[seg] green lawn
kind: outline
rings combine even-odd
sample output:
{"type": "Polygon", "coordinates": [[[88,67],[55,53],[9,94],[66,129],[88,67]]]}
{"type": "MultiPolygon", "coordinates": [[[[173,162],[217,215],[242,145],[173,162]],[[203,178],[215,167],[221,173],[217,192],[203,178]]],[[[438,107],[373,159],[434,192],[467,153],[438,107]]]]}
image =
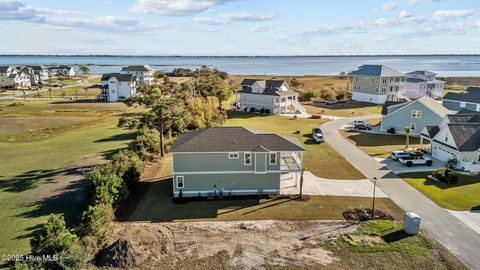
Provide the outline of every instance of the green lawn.
{"type": "MultiPolygon", "coordinates": [[[[97,97],[101,93],[101,89],[99,88],[87,88],[87,91],[85,91],[85,88],[73,86],[71,87],[67,87],[63,88],[63,93],[64,93],[63,97],[68,98],[72,98],[74,99],[78,97],[78,99],[93,98],[97,97]]],[[[39,97],[37,92],[33,92],[33,93],[27,95],[27,97],[35,97],[50,98],[50,92],[46,91],[40,93],[39,97]]],[[[58,89],[54,90],[52,90],[51,93],[52,98],[55,98],[62,97],[62,90],[58,89]]]]}
{"type": "MultiPolygon", "coordinates": [[[[396,136],[390,135],[374,134],[362,132],[354,131],[341,131],[341,133],[344,137],[348,139],[360,149],[373,157],[384,158],[388,157],[391,151],[400,150],[404,149],[405,147],[406,140],[405,136],[395,135],[396,136]]],[[[410,137],[410,148],[420,148],[420,142],[419,138],[410,137]]]]}
{"type": "Polygon", "coordinates": [[[319,114],[335,116],[344,117],[364,116],[369,115],[377,115],[381,114],[382,107],[374,104],[352,101],[348,101],[348,102],[336,104],[337,105],[316,104],[315,106],[311,105],[305,105],[307,112],[313,114],[319,114]]]}
{"type": "Polygon", "coordinates": [[[361,224],[355,233],[341,236],[334,242],[326,246],[337,259],[325,268],[330,269],[346,269],[350,268],[357,269],[469,269],[464,265],[443,246],[423,233],[423,232],[416,236],[410,236],[403,232],[399,222],[395,229],[395,224],[391,221],[370,221],[361,224]]]}
{"type": "Polygon", "coordinates": [[[305,167],[314,174],[320,177],[332,179],[363,179],[367,178],[364,176],[330,146],[326,143],[316,144],[311,137],[311,131],[313,127],[317,127],[326,121],[322,119],[307,119],[303,118],[293,119],[289,117],[271,115],[267,116],[256,114],[237,112],[229,112],[229,118],[225,126],[240,126],[278,133],[284,135],[295,137],[302,143],[307,150],[304,157],[305,167]],[[294,134],[296,131],[300,131],[300,134],[294,134]]]}
{"type": "Polygon", "coordinates": [[[441,182],[432,180],[427,178],[428,173],[411,173],[400,175],[405,181],[442,207],[452,210],[466,211],[473,210],[480,210],[480,176],[471,176],[459,175],[460,181],[456,184],[448,184],[441,182]]]}

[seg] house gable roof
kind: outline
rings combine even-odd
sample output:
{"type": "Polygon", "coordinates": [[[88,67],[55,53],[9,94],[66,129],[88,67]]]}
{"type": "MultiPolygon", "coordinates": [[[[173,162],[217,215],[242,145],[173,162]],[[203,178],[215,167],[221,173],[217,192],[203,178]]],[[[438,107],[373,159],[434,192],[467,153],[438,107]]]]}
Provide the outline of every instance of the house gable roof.
{"type": "Polygon", "coordinates": [[[408,104],[407,102],[403,101],[386,101],[383,105],[381,113],[383,115],[387,115],[388,113],[388,109],[391,107],[402,107],[408,104]]]}
{"type": "Polygon", "coordinates": [[[135,72],[133,71],[143,72],[154,71],[150,66],[146,65],[131,65],[122,68],[122,72],[135,72]]]}
{"type": "Polygon", "coordinates": [[[7,73],[10,68],[13,68],[10,66],[0,66],[0,73],[7,73]]]}
{"type": "Polygon", "coordinates": [[[480,123],[461,123],[459,124],[448,124],[448,127],[455,142],[459,151],[467,151],[471,152],[476,151],[480,149],[480,123]]]}
{"type": "Polygon", "coordinates": [[[405,74],[385,66],[381,65],[363,65],[358,68],[358,70],[352,72],[349,74],[356,75],[372,76],[389,77],[405,77],[405,74]]]}
{"type": "Polygon", "coordinates": [[[107,74],[103,74],[101,80],[102,81],[107,81],[112,78],[116,78],[118,81],[125,82],[130,82],[136,80],[136,76],[135,76],[131,74],[112,73],[111,73],[107,74]]]}
{"type": "Polygon", "coordinates": [[[298,95],[296,92],[288,90],[286,91],[279,91],[280,87],[285,84],[288,88],[288,84],[283,80],[261,80],[249,79],[245,79],[239,84],[242,86],[247,86],[238,92],[241,93],[253,94],[266,95],[280,96],[289,95],[298,95]],[[257,84],[263,88],[265,90],[261,93],[256,93],[252,92],[252,85],[257,84]]]}
{"type": "Polygon", "coordinates": [[[273,133],[258,132],[241,127],[213,127],[185,133],[179,136],[173,147],[173,153],[192,152],[200,153],[217,152],[240,152],[291,151],[305,151],[305,149],[298,144],[291,141],[293,138],[288,139],[273,133]]]}
{"type": "Polygon", "coordinates": [[[412,71],[414,72],[405,73],[408,75],[439,75],[436,73],[425,70],[418,70],[416,71],[412,71]]]}
{"type": "Polygon", "coordinates": [[[402,107],[398,109],[387,115],[391,115],[408,107],[416,103],[420,103],[424,106],[429,109],[434,113],[443,118],[447,115],[451,113],[449,110],[442,105],[431,98],[427,96],[424,96],[420,98],[407,103],[395,105],[394,105],[390,107],[400,106],[402,107]]]}
{"type": "Polygon", "coordinates": [[[442,98],[445,99],[462,102],[475,103],[480,104],[480,87],[469,87],[463,93],[459,93],[449,92],[442,98]]]}

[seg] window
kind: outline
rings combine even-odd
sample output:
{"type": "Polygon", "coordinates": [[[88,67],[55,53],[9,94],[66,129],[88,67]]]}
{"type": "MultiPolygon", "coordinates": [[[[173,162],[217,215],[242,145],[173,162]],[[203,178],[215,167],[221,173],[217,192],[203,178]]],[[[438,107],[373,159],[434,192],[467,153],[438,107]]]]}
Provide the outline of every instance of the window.
{"type": "Polygon", "coordinates": [[[184,176],[177,176],[176,179],[176,185],[178,189],[183,189],[184,187],[184,176]]]}
{"type": "Polygon", "coordinates": [[[378,86],[375,91],[377,94],[379,90],[378,86]]]}
{"type": "Polygon", "coordinates": [[[445,142],[448,142],[448,135],[446,135],[445,138],[445,142]]]}
{"type": "Polygon", "coordinates": [[[355,79],[358,83],[359,79],[357,76],[355,79]]]}
{"type": "Polygon", "coordinates": [[[415,123],[413,123],[410,125],[410,129],[411,131],[415,131],[415,127],[416,127],[415,123]]]}
{"type": "Polygon", "coordinates": [[[269,164],[272,165],[276,165],[277,161],[277,154],[275,153],[269,153],[269,164]]]}
{"type": "Polygon", "coordinates": [[[235,153],[229,153],[229,159],[238,159],[239,157],[239,153],[237,152],[233,152],[235,153]]]}
{"type": "Polygon", "coordinates": [[[461,108],[465,108],[466,107],[466,103],[465,102],[461,102],[460,105],[461,108]]]}
{"type": "Polygon", "coordinates": [[[413,110],[412,111],[411,117],[414,118],[421,118],[422,114],[422,113],[421,111],[413,110]]]}
{"type": "Polygon", "coordinates": [[[387,79],[385,78],[383,78],[382,81],[382,83],[386,84],[387,83],[387,79]]]}
{"type": "Polygon", "coordinates": [[[250,153],[244,153],[244,165],[251,165],[252,163],[252,154],[250,153]]]}
{"type": "Polygon", "coordinates": [[[375,78],[372,78],[372,83],[376,82],[375,81],[375,78]]]}
{"type": "Polygon", "coordinates": [[[383,87],[382,89],[382,93],[385,93],[386,92],[386,88],[383,87]]]}

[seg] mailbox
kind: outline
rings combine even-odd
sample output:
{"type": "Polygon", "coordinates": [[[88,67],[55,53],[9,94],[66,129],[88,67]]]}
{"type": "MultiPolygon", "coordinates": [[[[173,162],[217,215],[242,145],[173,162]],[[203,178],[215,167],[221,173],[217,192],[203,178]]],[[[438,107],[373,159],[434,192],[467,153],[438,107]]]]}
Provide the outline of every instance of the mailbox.
{"type": "Polygon", "coordinates": [[[421,219],[417,214],[410,212],[406,213],[405,212],[404,219],[403,229],[407,234],[411,235],[415,235],[419,233],[420,227],[421,219]]]}

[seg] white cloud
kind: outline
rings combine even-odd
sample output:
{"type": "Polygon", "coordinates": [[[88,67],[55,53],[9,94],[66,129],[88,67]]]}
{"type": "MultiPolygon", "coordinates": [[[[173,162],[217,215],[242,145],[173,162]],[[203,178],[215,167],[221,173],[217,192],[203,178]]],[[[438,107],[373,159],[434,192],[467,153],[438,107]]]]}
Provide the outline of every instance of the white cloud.
{"type": "Polygon", "coordinates": [[[480,28],[480,20],[478,20],[473,23],[474,27],[479,28],[480,28]]]}
{"type": "Polygon", "coordinates": [[[383,27],[386,26],[390,26],[394,25],[395,21],[391,19],[381,18],[380,18],[375,21],[375,25],[383,27]]]}
{"type": "Polygon", "coordinates": [[[213,25],[227,25],[233,22],[253,22],[268,21],[274,19],[276,15],[270,14],[258,14],[243,12],[235,12],[233,13],[225,13],[221,14],[214,18],[210,17],[197,17],[193,19],[194,21],[202,24],[213,25]]]}
{"type": "Polygon", "coordinates": [[[381,10],[388,11],[393,10],[397,8],[397,3],[393,1],[389,1],[391,2],[387,2],[382,5],[381,10]]]}
{"type": "Polygon", "coordinates": [[[187,15],[196,14],[207,10],[214,6],[222,4],[233,0],[135,0],[134,5],[129,9],[131,12],[152,14],[172,16],[170,15],[187,15]]]}
{"type": "Polygon", "coordinates": [[[251,28],[251,31],[256,32],[265,32],[269,31],[272,27],[271,25],[256,25],[251,28]]]}
{"type": "Polygon", "coordinates": [[[442,21],[451,18],[459,18],[471,16],[474,14],[474,10],[437,10],[432,14],[432,18],[437,21],[442,21]]]}
{"type": "Polygon", "coordinates": [[[367,22],[363,21],[358,21],[348,25],[332,25],[325,27],[315,27],[301,32],[301,35],[306,36],[310,36],[318,34],[335,34],[347,32],[359,33],[363,33],[367,32],[368,28],[367,22]]]}
{"type": "Polygon", "coordinates": [[[413,15],[409,12],[406,10],[402,10],[399,15],[399,18],[403,19],[412,17],[413,15]]]}
{"type": "Polygon", "coordinates": [[[420,17],[414,16],[413,15],[409,13],[404,13],[403,11],[399,14],[398,18],[389,19],[385,18],[381,18],[377,19],[374,23],[376,26],[383,27],[391,27],[398,26],[411,23],[423,23],[427,21],[424,17],[420,17]]]}
{"type": "Polygon", "coordinates": [[[422,3],[428,3],[439,2],[443,0],[409,0],[409,5],[415,6],[416,5],[422,3]]]}

